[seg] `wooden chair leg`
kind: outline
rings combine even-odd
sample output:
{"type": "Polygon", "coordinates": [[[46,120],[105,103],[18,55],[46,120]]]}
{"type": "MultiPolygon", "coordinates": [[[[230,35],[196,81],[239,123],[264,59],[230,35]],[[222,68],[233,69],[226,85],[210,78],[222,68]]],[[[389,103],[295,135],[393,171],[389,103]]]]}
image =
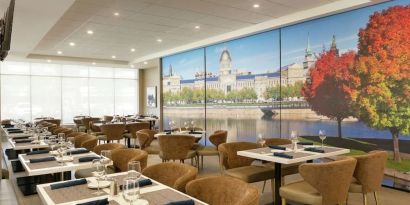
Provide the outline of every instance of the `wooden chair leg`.
{"type": "Polygon", "coordinates": [[[265,189],[266,183],[266,179],[263,184],[262,192],[263,194],[265,189]]]}
{"type": "Polygon", "coordinates": [[[281,201],[282,203],[280,204],[285,205],[286,205],[286,199],[284,198],[283,197],[281,201]]]}
{"type": "Polygon", "coordinates": [[[203,170],[203,165],[204,157],[205,156],[201,155],[201,167],[203,170]]]}
{"type": "Polygon", "coordinates": [[[376,204],[377,205],[379,205],[378,194],[377,192],[374,192],[374,196],[376,204]]]}
{"type": "Polygon", "coordinates": [[[275,201],[275,179],[271,179],[271,183],[272,197],[273,201],[275,201]]]}
{"type": "Polygon", "coordinates": [[[369,204],[367,202],[367,193],[363,193],[363,204],[365,205],[369,204]]]}

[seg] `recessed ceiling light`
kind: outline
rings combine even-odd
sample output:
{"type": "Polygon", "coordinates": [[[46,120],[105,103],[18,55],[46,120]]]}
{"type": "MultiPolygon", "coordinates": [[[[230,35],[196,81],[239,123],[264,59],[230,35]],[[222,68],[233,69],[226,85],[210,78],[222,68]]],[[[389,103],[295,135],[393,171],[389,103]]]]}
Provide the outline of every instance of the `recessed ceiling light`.
{"type": "Polygon", "coordinates": [[[149,63],[146,61],[143,62],[145,66],[146,65],[149,63]]]}
{"type": "Polygon", "coordinates": [[[48,63],[52,62],[49,58],[47,61],[48,63]]]}
{"type": "Polygon", "coordinates": [[[194,27],[196,28],[194,29],[200,29],[200,26],[198,25],[194,27]]]}
{"type": "Polygon", "coordinates": [[[88,29],[87,34],[92,35],[94,32],[91,30],[89,30],[88,29]]]}
{"type": "Polygon", "coordinates": [[[162,42],[162,39],[157,39],[157,42],[160,42],[158,43],[162,42]]]}
{"type": "Polygon", "coordinates": [[[258,4],[253,4],[254,9],[255,8],[259,8],[261,6],[258,4]]]}
{"type": "Polygon", "coordinates": [[[61,51],[57,51],[57,55],[58,54],[60,55],[64,53],[61,51]]]}
{"type": "Polygon", "coordinates": [[[114,55],[112,56],[110,57],[114,59],[117,57],[114,55]]]}
{"type": "Polygon", "coordinates": [[[77,45],[73,42],[70,42],[69,44],[70,46],[74,46],[77,45]]]}
{"type": "Polygon", "coordinates": [[[96,62],[92,62],[92,65],[96,65],[96,62]]]}
{"type": "Polygon", "coordinates": [[[131,68],[134,68],[134,65],[130,65],[131,68]]]}
{"type": "Polygon", "coordinates": [[[130,50],[131,52],[135,52],[137,50],[135,48],[131,48],[130,50]]]}
{"type": "Polygon", "coordinates": [[[115,15],[113,16],[119,16],[119,13],[117,12],[112,13],[115,15]]]}

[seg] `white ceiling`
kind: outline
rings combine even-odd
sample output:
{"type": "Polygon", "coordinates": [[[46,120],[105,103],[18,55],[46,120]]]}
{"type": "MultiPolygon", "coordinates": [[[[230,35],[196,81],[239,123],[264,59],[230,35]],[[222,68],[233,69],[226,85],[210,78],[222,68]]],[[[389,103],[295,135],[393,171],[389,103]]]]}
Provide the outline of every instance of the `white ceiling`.
{"type": "MultiPolygon", "coordinates": [[[[36,10],[37,15],[44,15],[39,20],[47,22],[46,15],[50,15],[49,21],[55,24],[43,28],[41,40],[37,40],[35,46],[29,51],[30,56],[60,57],[73,57],[95,61],[95,59],[114,60],[125,62],[129,62],[157,52],[170,49],[226,33],[252,26],[298,12],[333,3],[339,0],[74,0],[35,0],[36,3],[45,3],[41,6],[46,13],[36,10]],[[55,11],[58,6],[59,16],[54,12],[51,17],[50,11],[55,11]],[[88,29],[94,31],[92,35],[87,34],[88,29]],[[252,4],[259,4],[260,8],[254,8],[252,4]],[[75,42],[76,46],[70,46],[69,42],[75,42]],[[131,52],[130,48],[135,48],[136,52],[131,52]],[[56,51],[62,51],[62,54],[58,55],[56,51]],[[195,26],[200,26],[200,29],[195,29],[195,26]],[[157,39],[163,39],[160,44],[157,39]],[[119,15],[115,16],[116,11],[119,15]],[[116,58],[112,59],[113,54],[116,58]]],[[[16,22],[20,15],[27,15],[21,12],[21,7],[30,10],[34,5],[22,5],[21,1],[30,4],[30,0],[19,0],[16,9],[16,22]]],[[[13,35],[33,35],[30,26],[35,28],[36,24],[26,25],[30,29],[13,31],[13,35]]],[[[35,16],[30,17],[37,20],[35,16]]]]}

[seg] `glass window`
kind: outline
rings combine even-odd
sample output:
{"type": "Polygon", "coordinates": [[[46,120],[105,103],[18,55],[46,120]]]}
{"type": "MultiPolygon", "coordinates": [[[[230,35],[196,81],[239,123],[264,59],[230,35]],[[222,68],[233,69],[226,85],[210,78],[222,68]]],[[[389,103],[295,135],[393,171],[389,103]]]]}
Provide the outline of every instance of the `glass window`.
{"type": "Polygon", "coordinates": [[[61,77],[51,77],[35,76],[31,76],[31,106],[32,118],[43,117],[43,116],[59,118],[61,117],[61,77]]]}
{"type": "Polygon", "coordinates": [[[79,115],[89,115],[89,111],[88,88],[88,78],[62,78],[62,117],[63,123],[73,123],[73,117],[79,115]]]}
{"type": "Polygon", "coordinates": [[[137,73],[138,70],[134,69],[118,68],[116,69],[115,70],[114,77],[117,78],[133,79],[137,79],[137,75],[138,71],[137,73]]]}
{"type": "Polygon", "coordinates": [[[1,64],[1,73],[4,74],[14,74],[25,75],[29,75],[30,73],[30,64],[25,62],[5,62],[1,64]]]}
{"type": "Polygon", "coordinates": [[[120,79],[116,79],[115,82],[115,114],[123,115],[136,114],[137,112],[137,81],[133,80],[120,79]]]}
{"type": "Polygon", "coordinates": [[[61,65],[55,64],[46,64],[36,63],[32,63],[31,66],[31,75],[51,76],[61,76],[61,65]]]}
{"type": "Polygon", "coordinates": [[[90,114],[93,116],[97,117],[101,117],[104,115],[112,115],[114,112],[114,80],[112,79],[104,79],[90,78],[89,83],[89,98],[90,114]]]}
{"type": "Polygon", "coordinates": [[[114,72],[113,68],[101,67],[90,67],[89,70],[89,77],[102,78],[113,78],[114,74],[114,72]]]}
{"type": "Polygon", "coordinates": [[[29,120],[31,119],[30,108],[30,78],[31,77],[27,76],[2,75],[1,78],[1,119],[20,119],[29,120]]]}
{"type": "Polygon", "coordinates": [[[62,68],[62,76],[73,77],[88,77],[88,68],[87,66],[73,65],[63,65],[62,68]]]}

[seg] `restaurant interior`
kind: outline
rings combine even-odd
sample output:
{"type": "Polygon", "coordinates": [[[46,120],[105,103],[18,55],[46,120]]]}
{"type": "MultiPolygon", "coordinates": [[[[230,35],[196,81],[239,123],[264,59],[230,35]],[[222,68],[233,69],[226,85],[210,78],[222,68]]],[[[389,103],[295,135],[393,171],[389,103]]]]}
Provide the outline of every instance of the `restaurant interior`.
{"type": "Polygon", "coordinates": [[[410,205],[410,0],[34,0],[0,0],[0,67],[0,205],[267,205],[343,205],[410,205]]]}

